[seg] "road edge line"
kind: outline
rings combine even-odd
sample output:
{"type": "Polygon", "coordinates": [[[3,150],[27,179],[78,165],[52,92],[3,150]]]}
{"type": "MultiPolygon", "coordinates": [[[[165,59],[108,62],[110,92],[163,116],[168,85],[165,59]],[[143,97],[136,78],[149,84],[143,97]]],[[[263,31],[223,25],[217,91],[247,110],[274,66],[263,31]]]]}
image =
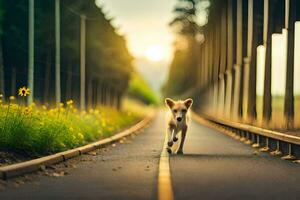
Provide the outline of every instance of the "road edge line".
{"type": "Polygon", "coordinates": [[[166,148],[167,144],[168,137],[166,133],[164,141],[163,149],[160,156],[159,165],[158,184],[158,200],[173,200],[174,198],[172,186],[171,176],[170,169],[170,158],[166,148]]]}
{"type": "Polygon", "coordinates": [[[74,149],[68,150],[51,155],[31,160],[10,165],[2,167],[0,167],[0,180],[6,180],[15,177],[34,172],[40,170],[42,166],[48,166],[56,164],[81,155],[82,154],[98,149],[104,146],[119,140],[124,137],[128,136],[141,129],[146,127],[152,120],[154,116],[154,113],[151,113],[135,124],[128,128],[110,137],[106,138],[100,140],[74,149]]]}

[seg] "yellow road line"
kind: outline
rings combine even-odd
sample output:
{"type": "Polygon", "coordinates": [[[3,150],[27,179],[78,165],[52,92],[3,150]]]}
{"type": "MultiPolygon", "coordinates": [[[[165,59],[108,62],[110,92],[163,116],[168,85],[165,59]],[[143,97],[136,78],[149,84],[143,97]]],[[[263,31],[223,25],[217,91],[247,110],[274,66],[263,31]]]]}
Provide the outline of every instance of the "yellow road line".
{"type": "Polygon", "coordinates": [[[167,143],[168,138],[166,134],[162,152],[160,156],[159,166],[158,183],[158,200],[172,200],[174,199],[172,186],[171,181],[170,169],[169,164],[169,154],[166,149],[167,143]]]}

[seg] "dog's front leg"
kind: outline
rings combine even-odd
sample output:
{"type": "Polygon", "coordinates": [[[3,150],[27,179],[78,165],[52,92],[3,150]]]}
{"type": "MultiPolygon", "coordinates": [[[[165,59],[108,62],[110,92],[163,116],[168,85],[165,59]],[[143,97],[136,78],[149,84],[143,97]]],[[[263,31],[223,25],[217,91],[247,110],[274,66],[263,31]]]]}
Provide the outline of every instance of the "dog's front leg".
{"type": "Polygon", "coordinates": [[[167,145],[168,145],[167,149],[168,153],[172,153],[171,146],[172,148],[173,143],[172,138],[174,131],[174,130],[170,125],[167,129],[168,142],[167,145]]]}
{"type": "Polygon", "coordinates": [[[168,130],[168,146],[171,147],[173,146],[173,139],[175,132],[175,130],[173,128],[169,127],[168,130]]]}
{"type": "Polygon", "coordinates": [[[183,154],[183,147],[185,140],[187,131],[187,127],[184,127],[182,130],[182,135],[180,145],[178,149],[177,154],[183,154]]]}

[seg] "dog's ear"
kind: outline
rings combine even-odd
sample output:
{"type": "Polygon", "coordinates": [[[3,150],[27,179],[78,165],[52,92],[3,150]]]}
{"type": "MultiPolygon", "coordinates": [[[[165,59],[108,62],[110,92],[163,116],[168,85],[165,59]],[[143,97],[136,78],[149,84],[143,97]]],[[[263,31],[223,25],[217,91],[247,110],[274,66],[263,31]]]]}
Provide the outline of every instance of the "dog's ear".
{"type": "Polygon", "coordinates": [[[172,108],[173,107],[175,103],[172,99],[168,98],[165,99],[165,104],[170,108],[172,108]]]}
{"type": "Polygon", "coordinates": [[[185,100],[184,103],[188,110],[190,108],[193,103],[193,100],[190,98],[189,98],[185,100]]]}

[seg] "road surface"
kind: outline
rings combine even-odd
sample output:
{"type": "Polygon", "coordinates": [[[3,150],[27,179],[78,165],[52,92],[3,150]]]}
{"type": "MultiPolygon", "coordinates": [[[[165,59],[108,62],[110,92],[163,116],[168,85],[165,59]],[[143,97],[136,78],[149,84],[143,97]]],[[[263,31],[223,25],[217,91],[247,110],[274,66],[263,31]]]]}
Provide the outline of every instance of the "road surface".
{"type": "MultiPolygon", "coordinates": [[[[170,160],[171,180],[175,199],[300,199],[300,165],[272,157],[265,153],[256,154],[254,149],[219,132],[196,123],[193,121],[189,130],[183,155],[171,155],[170,160]]],[[[129,137],[122,142],[77,158],[56,166],[53,170],[49,170],[6,182],[0,191],[0,199],[119,199],[157,199],[157,183],[159,159],[163,147],[164,133],[164,115],[161,111],[149,126],[135,136],[129,137]]]]}

